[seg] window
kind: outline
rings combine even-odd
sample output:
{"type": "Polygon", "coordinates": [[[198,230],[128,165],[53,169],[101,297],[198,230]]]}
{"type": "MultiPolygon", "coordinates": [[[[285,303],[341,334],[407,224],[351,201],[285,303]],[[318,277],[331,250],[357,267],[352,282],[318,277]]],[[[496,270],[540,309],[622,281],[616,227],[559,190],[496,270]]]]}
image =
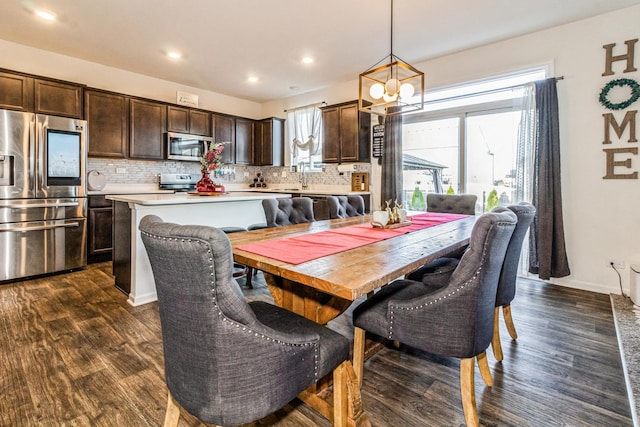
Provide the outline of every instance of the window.
{"type": "Polygon", "coordinates": [[[322,137],[321,133],[322,125],[322,115],[318,106],[310,106],[296,109],[288,112],[287,122],[288,124],[288,146],[290,158],[290,165],[300,171],[304,170],[307,171],[322,171],[322,137]]]}
{"type": "Polygon", "coordinates": [[[498,204],[506,205],[515,201],[515,160],[521,109],[520,103],[524,93],[523,84],[545,78],[547,72],[543,69],[535,69],[527,72],[432,92],[424,96],[427,101],[424,111],[403,116],[403,150],[404,166],[403,171],[404,203],[409,209],[426,210],[423,202],[427,192],[456,193],[468,193],[477,195],[476,212],[481,213],[490,210],[498,204]]]}

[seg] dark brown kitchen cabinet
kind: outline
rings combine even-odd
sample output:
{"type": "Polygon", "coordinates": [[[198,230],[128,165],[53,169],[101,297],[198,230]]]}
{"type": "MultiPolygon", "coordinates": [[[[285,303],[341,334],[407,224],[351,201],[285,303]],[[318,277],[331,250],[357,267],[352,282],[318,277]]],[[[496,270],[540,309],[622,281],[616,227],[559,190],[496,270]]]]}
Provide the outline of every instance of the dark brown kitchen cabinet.
{"type": "Polygon", "coordinates": [[[236,156],[235,155],[235,120],[233,117],[215,114],[212,114],[212,123],[213,141],[217,143],[225,143],[225,147],[222,152],[222,161],[226,164],[231,164],[235,163],[236,156]]]}
{"type": "Polygon", "coordinates": [[[0,72],[0,108],[16,110],[28,112],[33,110],[33,78],[18,74],[2,72],[0,72]]]}
{"type": "Polygon", "coordinates": [[[167,108],[167,131],[176,132],[200,135],[211,136],[211,122],[208,112],[187,108],[170,105],[167,108]]]}
{"type": "Polygon", "coordinates": [[[54,115],[81,119],[83,116],[83,86],[60,82],[38,79],[34,79],[34,109],[36,113],[54,115]]]}
{"type": "Polygon", "coordinates": [[[128,143],[129,98],[120,94],[93,90],[86,90],[84,103],[85,117],[89,124],[88,151],[88,156],[97,157],[103,157],[126,158],[128,143]]]}
{"type": "Polygon", "coordinates": [[[50,79],[39,78],[26,74],[2,70],[0,74],[0,108],[75,118],[83,119],[83,93],[84,85],[50,79]]]}
{"type": "Polygon", "coordinates": [[[134,159],[155,160],[164,160],[164,135],[166,131],[166,105],[162,103],[139,99],[130,99],[130,136],[129,157],[134,159]]]}
{"type": "Polygon", "coordinates": [[[236,148],[235,153],[236,155],[235,164],[242,165],[254,165],[254,121],[252,120],[241,118],[235,118],[235,142],[236,148]]]}
{"type": "Polygon", "coordinates": [[[359,112],[357,101],[345,103],[322,108],[323,146],[323,162],[328,163],[359,162],[370,162],[370,114],[359,112]]]}
{"type": "Polygon", "coordinates": [[[111,200],[107,200],[104,195],[93,195],[88,197],[87,246],[87,263],[110,261],[112,257],[112,236],[113,214],[113,208],[111,200]]]}
{"type": "Polygon", "coordinates": [[[277,118],[270,118],[255,122],[255,130],[254,143],[255,151],[254,164],[260,166],[284,166],[284,120],[277,118]]]}

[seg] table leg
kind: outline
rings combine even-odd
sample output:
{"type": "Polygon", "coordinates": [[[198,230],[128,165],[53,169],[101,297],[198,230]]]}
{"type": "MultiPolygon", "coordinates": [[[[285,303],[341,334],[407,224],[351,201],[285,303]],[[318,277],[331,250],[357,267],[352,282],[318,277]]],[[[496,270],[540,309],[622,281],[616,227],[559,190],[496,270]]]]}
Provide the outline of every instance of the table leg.
{"type": "Polygon", "coordinates": [[[276,305],[303,316],[320,324],[325,324],[332,320],[344,312],[352,303],[352,301],[330,295],[293,281],[277,276],[272,275],[268,273],[264,273],[265,280],[276,305]]]}
{"type": "MultiPolygon", "coordinates": [[[[346,425],[350,427],[370,427],[371,424],[362,406],[362,403],[359,382],[353,367],[350,361],[346,361],[337,368],[333,383],[333,405],[323,398],[316,391],[315,385],[301,393],[298,397],[336,425],[335,402],[344,402],[346,392],[346,425]]],[[[344,412],[344,408],[340,409],[344,412]]]]}

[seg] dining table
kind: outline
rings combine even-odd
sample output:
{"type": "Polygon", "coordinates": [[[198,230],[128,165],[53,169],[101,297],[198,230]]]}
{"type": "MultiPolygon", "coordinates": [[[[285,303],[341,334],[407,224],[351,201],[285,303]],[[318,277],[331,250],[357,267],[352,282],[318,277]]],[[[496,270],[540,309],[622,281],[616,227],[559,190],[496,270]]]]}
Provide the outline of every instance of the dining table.
{"type": "MultiPolygon", "coordinates": [[[[468,245],[472,229],[478,217],[471,215],[439,214],[426,212],[407,216],[407,223],[381,228],[373,226],[371,215],[319,221],[278,227],[266,228],[228,235],[233,249],[233,261],[261,271],[275,304],[321,324],[326,324],[347,310],[354,301],[375,291],[431,261],[461,249],[468,245]]],[[[347,390],[350,425],[364,426],[369,425],[361,405],[360,392],[356,375],[351,366],[347,390]]],[[[317,388],[303,393],[299,397],[330,419],[332,415],[325,401],[318,397],[317,388]]]]}

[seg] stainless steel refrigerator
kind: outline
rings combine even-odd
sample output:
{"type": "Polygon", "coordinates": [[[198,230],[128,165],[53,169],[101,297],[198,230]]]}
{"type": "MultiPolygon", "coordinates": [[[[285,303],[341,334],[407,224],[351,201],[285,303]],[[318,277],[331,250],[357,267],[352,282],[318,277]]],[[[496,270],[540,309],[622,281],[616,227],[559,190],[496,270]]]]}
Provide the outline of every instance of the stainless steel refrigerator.
{"type": "Polygon", "coordinates": [[[0,110],[0,282],[78,268],[86,266],[86,201],[85,184],[86,142],[87,122],[82,120],[6,110],[0,110]]]}

